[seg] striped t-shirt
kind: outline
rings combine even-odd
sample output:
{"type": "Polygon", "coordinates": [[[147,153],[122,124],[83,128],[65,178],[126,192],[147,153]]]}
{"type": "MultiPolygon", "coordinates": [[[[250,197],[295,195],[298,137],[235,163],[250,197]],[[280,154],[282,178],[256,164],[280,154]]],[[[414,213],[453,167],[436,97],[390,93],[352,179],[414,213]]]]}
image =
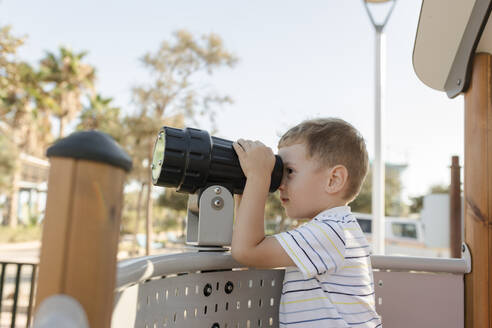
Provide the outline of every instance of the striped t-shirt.
{"type": "Polygon", "coordinates": [[[286,267],[279,312],[279,327],[298,328],[335,328],[342,327],[369,328],[382,327],[380,318],[375,310],[374,284],[370,259],[370,247],[356,219],[351,213],[349,206],[342,206],[323,211],[310,221],[296,229],[275,235],[280,244],[296,265],[296,267],[286,267]]]}

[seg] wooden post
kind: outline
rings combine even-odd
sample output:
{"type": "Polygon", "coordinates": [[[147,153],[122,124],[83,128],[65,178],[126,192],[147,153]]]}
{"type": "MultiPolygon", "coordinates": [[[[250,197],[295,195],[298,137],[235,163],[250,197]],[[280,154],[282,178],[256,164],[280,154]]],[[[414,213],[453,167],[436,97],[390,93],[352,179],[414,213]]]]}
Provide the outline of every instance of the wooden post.
{"type": "Polygon", "coordinates": [[[472,259],[472,273],[465,275],[465,327],[472,328],[492,327],[491,315],[492,299],[492,284],[489,283],[492,277],[492,176],[492,109],[491,96],[492,92],[491,65],[492,56],[487,54],[477,54],[474,59],[470,86],[465,95],[465,151],[464,174],[465,220],[465,240],[469,247],[472,259]]]}
{"type": "Polygon", "coordinates": [[[116,273],[116,260],[125,174],[131,167],[130,159],[109,136],[95,131],[74,133],[48,149],[51,165],[48,184],[48,194],[40,260],[36,307],[46,298],[54,294],[64,294],[74,297],[84,308],[91,328],[110,326],[113,304],[116,273]]]}
{"type": "Polygon", "coordinates": [[[461,202],[461,190],[460,173],[459,156],[452,156],[451,175],[451,180],[449,192],[450,200],[450,254],[452,258],[460,258],[461,256],[462,233],[461,202]]]}

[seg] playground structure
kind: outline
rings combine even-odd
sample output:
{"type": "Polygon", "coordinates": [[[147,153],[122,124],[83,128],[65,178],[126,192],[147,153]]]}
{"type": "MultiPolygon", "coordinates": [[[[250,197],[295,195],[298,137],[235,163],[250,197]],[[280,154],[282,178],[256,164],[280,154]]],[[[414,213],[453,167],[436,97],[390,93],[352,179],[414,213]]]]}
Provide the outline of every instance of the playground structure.
{"type": "MultiPolygon", "coordinates": [[[[116,251],[125,172],[131,168],[130,160],[112,140],[96,132],[84,132],[63,139],[47,151],[51,164],[43,241],[40,264],[34,327],[214,327],[278,327],[278,306],[284,270],[256,270],[242,267],[226,252],[192,252],[176,255],[143,257],[116,263],[116,251]]],[[[376,308],[381,315],[385,327],[491,327],[492,221],[492,124],[491,79],[492,27],[486,27],[492,6],[492,0],[442,2],[424,0],[414,49],[414,65],[417,75],[429,86],[445,91],[452,97],[464,92],[465,98],[465,159],[464,163],[465,201],[465,242],[461,259],[440,259],[372,256],[376,295],[376,308]]]]}

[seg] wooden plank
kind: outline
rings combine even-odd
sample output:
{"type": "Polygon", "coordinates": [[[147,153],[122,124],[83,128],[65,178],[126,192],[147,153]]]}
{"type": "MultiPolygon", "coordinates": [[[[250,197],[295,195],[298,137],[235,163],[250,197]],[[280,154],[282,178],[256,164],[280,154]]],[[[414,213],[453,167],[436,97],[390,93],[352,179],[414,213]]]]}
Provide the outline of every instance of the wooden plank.
{"type": "Polygon", "coordinates": [[[44,223],[37,296],[36,303],[39,304],[47,297],[54,294],[66,294],[75,298],[83,307],[86,313],[91,327],[109,327],[113,308],[114,292],[116,276],[116,260],[125,174],[124,170],[110,165],[89,161],[60,158],[52,158],[51,163],[45,223],[44,223]]]}
{"type": "Polygon", "coordinates": [[[491,320],[492,311],[492,255],[491,257],[492,249],[492,179],[492,108],[491,100],[492,88],[492,59],[490,55],[488,55],[489,60],[488,75],[489,86],[488,91],[489,91],[487,99],[488,99],[487,112],[487,120],[486,118],[487,126],[486,130],[487,132],[487,164],[488,168],[487,172],[488,180],[487,196],[488,200],[488,213],[489,247],[489,260],[488,264],[489,270],[489,278],[488,282],[489,286],[489,328],[492,328],[492,318],[491,320]]]}
{"type": "Polygon", "coordinates": [[[123,185],[125,180],[125,173],[122,169],[99,163],[87,161],[78,161],[76,169],[76,182],[74,190],[74,201],[71,214],[72,220],[70,234],[70,247],[68,251],[66,280],[64,287],[66,294],[74,296],[83,306],[88,316],[90,327],[110,327],[116,275],[116,259],[119,235],[123,185]]]}
{"type": "Polygon", "coordinates": [[[460,172],[459,156],[453,156],[451,166],[451,172],[449,196],[450,200],[450,257],[455,258],[461,258],[462,230],[461,186],[460,172]]]}
{"type": "Polygon", "coordinates": [[[472,273],[465,275],[465,327],[492,327],[490,322],[492,289],[490,284],[492,263],[492,238],[491,217],[489,208],[492,203],[492,186],[490,178],[492,174],[492,158],[490,146],[492,143],[490,118],[492,114],[491,93],[491,56],[487,54],[477,54],[474,59],[472,77],[469,89],[465,95],[465,151],[464,174],[465,206],[465,240],[470,249],[472,260],[472,273]]]}
{"type": "Polygon", "coordinates": [[[75,160],[64,158],[52,158],[48,182],[48,193],[44,220],[43,225],[42,245],[40,255],[40,259],[39,276],[37,285],[36,308],[48,295],[63,293],[63,283],[65,272],[66,251],[68,242],[69,221],[65,218],[69,217],[70,207],[72,203],[74,170],[75,168],[75,160]]]}

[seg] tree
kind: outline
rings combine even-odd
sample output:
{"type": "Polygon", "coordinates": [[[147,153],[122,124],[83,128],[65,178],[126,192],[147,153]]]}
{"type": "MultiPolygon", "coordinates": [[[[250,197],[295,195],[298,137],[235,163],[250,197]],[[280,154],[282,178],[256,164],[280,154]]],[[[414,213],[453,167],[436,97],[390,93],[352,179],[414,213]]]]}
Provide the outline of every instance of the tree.
{"type": "Polygon", "coordinates": [[[169,227],[175,225],[181,226],[181,234],[183,237],[185,233],[188,199],[188,195],[186,194],[176,192],[173,188],[165,188],[165,191],[158,196],[157,203],[159,206],[174,210],[175,214],[172,222],[165,222],[159,226],[164,227],[169,227]]]}
{"type": "Polygon", "coordinates": [[[276,224],[275,231],[277,233],[284,230],[285,226],[285,221],[287,217],[284,209],[283,208],[281,203],[279,191],[275,191],[277,192],[267,194],[268,196],[265,207],[265,219],[270,220],[280,218],[280,221],[277,226],[276,224]]]}
{"type": "Polygon", "coordinates": [[[135,127],[131,132],[134,144],[138,149],[134,149],[132,155],[137,165],[141,165],[145,170],[145,174],[137,173],[140,183],[147,188],[146,198],[147,254],[150,250],[152,219],[152,186],[149,166],[152,160],[153,146],[157,131],[163,123],[165,118],[180,115],[197,124],[197,116],[207,116],[214,123],[215,110],[218,105],[232,102],[228,96],[221,96],[210,90],[207,84],[200,84],[198,77],[203,79],[204,73],[211,74],[218,69],[224,66],[232,67],[237,61],[236,57],[225,49],[221,38],[215,34],[205,35],[198,39],[185,30],[180,30],[174,33],[172,41],[163,41],[156,53],[146,53],[142,59],[143,66],[149,70],[150,75],[149,84],[137,86],[133,89],[133,94],[138,110],[133,116],[128,118],[129,124],[135,127]],[[145,122],[146,126],[141,125],[145,122]]]}
{"type": "Polygon", "coordinates": [[[39,74],[28,63],[21,61],[17,58],[17,50],[23,44],[24,39],[12,35],[10,27],[1,27],[0,32],[0,131],[2,135],[2,144],[8,152],[3,151],[1,155],[11,157],[0,160],[4,163],[5,173],[10,175],[10,183],[7,200],[9,207],[9,211],[6,223],[11,226],[17,226],[17,209],[19,185],[21,174],[21,164],[20,157],[21,151],[36,155],[42,153],[44,144],[49,138],[49,118],[43,108],[35,105],[44,103],[43,93],[39,81],[39,74]]]}
{"type": "Polygon", "coordinates": [[[448,185],[432,185],[429,189],[429,193],[432,194],[449,194],[450,188],[450,186],[448,185]]]}
{"type": "Polygon", "coordinates": [[[160,194],[157,200],[157,204],[160,206],[170,208],[176,211],[181,212],[186,211],[187,207],[188,199],[188,195],[181,193],[176,192],[173,188],[165,188],[165,192],[160,194]]]}
{"type": "Polygon", "coordinates": [[[120,117],[120,108],[116,107],[111,104],[113,100],[112,98],[104,98],[101,94],[97,94],[94,96],[89,98],[89,104],[84,107],[79,117],[80,121],[76,129],[79,130],[96,130],[104,132],[113,137],[116,141],[120,143],[123,141],[123,137],[125,133],[122,120],[120,117]]]}
{"type": "MultiPolygon", "coordinates": [[[[413,213],[419,213],[422,211],[423,207],[423,203],[424,195],[419,195],[421,196],[412,197],[410,198],[411,202],[410,207],[410,212],[413,213]]],[[[449,194],[449,190],[450,186],[442,185],[431,185],[427,194],[449,194]]]]}
{"type": "Polygon", "coordinates": [[[59,56],[51,52],[47,52],[45,58],[41,59],[40,72],[40,77],[44,83],[45,92],[50,95],[50,101],[45,102],[49,105],[53,115],[59,119],[59,138],[64,137],[64,130],[66,125],[70,120],[74,119],[83,108],[81,100],[83,95],[94,91],[95,70],[92,66],[87,64],[82,61],[88,52],[82,52],[76,53],[65,47],[59,47],[59,56]]]}
{"type": "MultiPolygon", "coordinates": [[[[149,164],[148,149],[152,148],[154,144],[158,129],[163,125],[181,128],[184,126],[184,116],[180,113],[179,115],[168,117],[161,121],[156,121],[146,116],[141,117],[135,116],[125,116],[123,125],[125,133],[124,142],[125,148],[133,160],[133,168],[129,175],[129,180],[135,182],[139,185],[139,189],[136,208],[136,222],[135,231],[138,231],[138,227],[140,222],[142,210],[145,198],[151,196],[152,189],[148,187],[151,185],[149,164]]],[[[153,205],[145,202],[147,213],[153,205]]]]}
{"type": "MultiPolygon", "coordinates": [[[[402,215],[405,211],[404,204],[401,203],[400,198],[402,187],[402,185],[400,177],[401,171],[405,166],[390,165],[386,164],[385,185],[385,215],[390,215],[397,216],[402,215]]],[[[353,212],[372,213],[372,168],[370,167],[359,194],[354,201],[349,204],[353,212]]]]}
{"type": "Polygon", "coordinates": [[[423,200],[424,196],[422,194],[421,196],[411,197],[410,199],[411,203],[409,209],[411,214],[412,213],[419,213],[422,211],[423,207],[423,200]]]}

